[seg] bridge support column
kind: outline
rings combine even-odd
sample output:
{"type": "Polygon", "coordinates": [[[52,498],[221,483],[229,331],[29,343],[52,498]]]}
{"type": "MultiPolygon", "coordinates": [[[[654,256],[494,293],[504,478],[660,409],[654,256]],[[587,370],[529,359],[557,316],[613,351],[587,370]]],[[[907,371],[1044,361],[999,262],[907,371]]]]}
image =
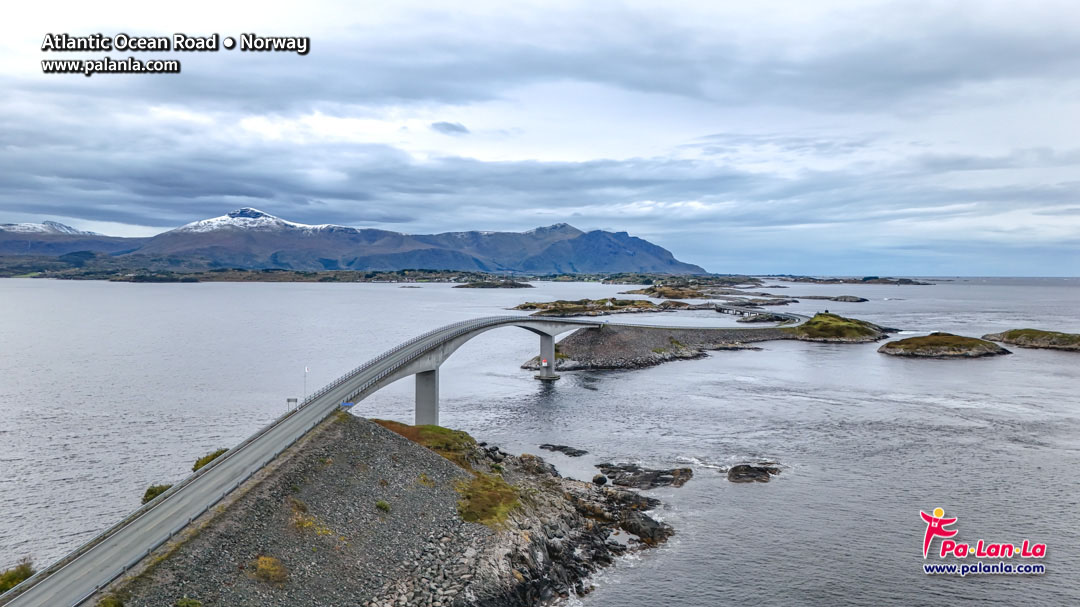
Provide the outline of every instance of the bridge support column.
{"type": "Polygon", "coordinates": [[[540,360],[541,364],[539,374],[534,377],[543,381],[553,381],[560,378],[555,372],[556,359],[555,346],[555,339],[552,335],[540,334],[540,360]],[[547,361],[547,366],[544,365],[544,361],[547,361]]]}
{"type": "Polygon", "coordinates": [[[439,425],[439,370],[435,370],[420,372],[415,375],[415,411],[414,424],[419,425],[439,425]]]}

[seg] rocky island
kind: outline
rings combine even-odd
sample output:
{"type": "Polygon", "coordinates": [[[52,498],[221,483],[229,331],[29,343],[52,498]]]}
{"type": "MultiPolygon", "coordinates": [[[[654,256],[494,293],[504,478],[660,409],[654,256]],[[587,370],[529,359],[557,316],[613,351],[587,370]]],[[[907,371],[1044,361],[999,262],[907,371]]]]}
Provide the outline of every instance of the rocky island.
{"type": "Polygon", "coordinates": [[[897,356],[931,358],[972,358],[1010,354],[1007,350],[990,341],[976,338],[955,335],[948,333],[936,332],[925,336],[915,337],[889,342],[881,346],[877,351],[882,353],[897,356]]]}
{"type": "Polygon", "coordinates": [[[558,300],[549,302],[526,302],[510,309],[514,310],[535,311],[531,316],[548,317],[600,316],[616,314],[662,312],[682,310],[713,310],[716,306],[712,304],[689,304],[685,302],[670,300],[656,304],[644,299],[624,299],[609,298],[605,299],[558,300]]]}
{"type": "Polygon", "coordinates": [[[549,302],[527,302],[514,307],[513,310],[535,311],[531,316],[557,317],[594,316],[628,313],[655,312],[664,310],[660,306],[646,300],[636,300],[611,298],[605,299],[558,300],[549,302]]]}
{"type": "Polygon", "coordinates": [[[1072,351],[1080,351],[1080,334],[1074,334],[1033,329],[1016,329],[1003,332],[984,335],[981,339],[1005,343],[1024,348],[1049,349],[1072,351]]]}
{"type": "MultiPolygon", "coordinates": [[[[678,285],[654,285],[639,289],[622,292],[621,294],[644,295],[653,298],[680,299],[716,299],[726,301],[732,305],[751,307],[796,304],[801,299],[832,301],[846,303],[857,303],[869,301],[865,298],[849,295],[829,296],[831,295],[781,296],[766,292],[752,291],[737,288],[702,285],[676,284],[678,285]]],[[[774,288],[786,288],[777,284],[774,288]]]]}
{"type": "Polygon", "coordinates": [[[824,284],[873,284],[896,285],[908,285],[929,286],[935,284],[930,282],[921,281],[909,278],[899,278],[872,276],[868,276],[860,278],[819,277],[799,276],[776,276],[775,278],[782,281],[803,283],[824,284]]]}
{"type": "Polygon", "coordinates": [[[532,284],[508,280],[501,280],[497,281],[485,280],[465,283],[457,285],[452,288],[477,288],[481,289],[502,288],[510,288],[514,289],[521,288],[533,288],[532,284]]]}
{"type": "Polygon", "coordinates": [[[797,339],[805,341],[861,343],[876,341],[885,338],[887,334],[897,330],[881,327],[872,323],[828,313],[819,313],[801,325],[782,329],[783,331],[797,339]]]}
{"type": "Polygon", "coordinates": [[[365,606],[531,606],[589,592],[585,577],[623,553],[654,545],[671,535],[672,529],[645,514],[660,502],[633,492],[562,478],[553,467],[534,455],[514,456],[475,441],[468,434],[435,426],[410,426],[394,422],[366,420],[341,412],[331,416],[240,488],[96,597],[98,604],[137,607],[224,605],[232,607],[312,604],[365,606]],[[629,543],[612,540],[614,533],[629,534],[629,543]]]}
{"type": "MultiPolygon", "coordinates": [[[[796,340],[842,343],[863,343],[884,339],[891,330],[868,322],[832,314],[819,314],[801,325],[794,327],[726,328],[664,328],[641,326],[604,325],[596,328],[580,329],[556,344],[555,369],[561,370],[641,368],[669,361],[702,357],[707,351],[724,350],[748,350],[759,349],[752,343],[776,340],[796,340]]],[[[521,365],[526,369],[539,369],[539,359],[535,357],[521,365]]]]}
{"type": "Polygon", "coordinates": [[[696,287],[684,286],[669,286],[655,285],[643,288],[622,292],[619,294],[634,294],[645,295],[649,297],[664,299],[707,299],[713,296],[696,287]]]}

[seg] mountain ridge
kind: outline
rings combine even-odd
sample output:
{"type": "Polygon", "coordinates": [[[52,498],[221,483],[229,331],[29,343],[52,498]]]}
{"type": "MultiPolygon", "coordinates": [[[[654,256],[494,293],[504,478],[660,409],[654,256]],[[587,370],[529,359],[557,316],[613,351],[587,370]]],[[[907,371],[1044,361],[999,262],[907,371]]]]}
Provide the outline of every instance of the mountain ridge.
{"type": "Polygon", "coordinates": [[[221,267],[252,269],[327,270],[395,270],[413,268],[499,272],[563,273],[616,272],[652,272],[676,274],[706,274],[704,268],[680,261],[664,248],[624,232],[583,231],[563,222],[522,232],[471,231],[430,234],[408,234],[373,228],[360,228],[330,224],[309,225],[290,221],[247,206],[218,217],[194,221],[149,238],[121,238],[80,231],[61,224],[0,224],[0,255],[59,255],[79,251],[91,251],[120,257],[139,256],[180,260],[208,268],[221,267]],[[11,226],[43,226],[40,228],[5,229],[11,226]]]}

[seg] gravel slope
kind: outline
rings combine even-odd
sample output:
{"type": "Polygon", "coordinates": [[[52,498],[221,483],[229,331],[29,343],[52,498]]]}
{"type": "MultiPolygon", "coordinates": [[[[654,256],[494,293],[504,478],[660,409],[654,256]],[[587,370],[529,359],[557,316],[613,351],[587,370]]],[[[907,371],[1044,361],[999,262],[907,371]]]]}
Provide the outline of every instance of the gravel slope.
{"type": "Polygon", "coordinates": [[[417,444],[368,420],[341,413],[330,418],[280,458],[275,468],[250,483],[231,504],[216,509],[191,535],[161,549],[147,569],[119,581],[111,589],[130,607],[168,607],[184,596],[198,599],[205,607],[407,605],[441,606],[543,604],[590,590],[583,580],[598,567],[607,565],[628,548],[608,539],[615,528],[631,531],[645,540],[633,546],[644,547],[665,539],[672,530],[642,513],[659,503],[635,494],[562,478],[538,456],[511,456],[493,448],[474,447],[468,458],[477,472],[500,473],[520,494],[522,504],[503,525],[492,527],[463,521],[458,511],[459,483],[473,478],[472,472],[417,444]],[[261,556],[277,559],[281,566],[276,580],[255,565],[261,556]]]}

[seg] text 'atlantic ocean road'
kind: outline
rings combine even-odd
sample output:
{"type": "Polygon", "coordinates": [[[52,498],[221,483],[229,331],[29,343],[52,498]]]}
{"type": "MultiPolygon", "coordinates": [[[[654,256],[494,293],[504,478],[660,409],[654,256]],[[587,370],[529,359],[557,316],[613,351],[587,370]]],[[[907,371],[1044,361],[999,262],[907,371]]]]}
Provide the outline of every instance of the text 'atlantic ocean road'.
{"type": "MultiPolygon", "coordinates": [[[[215,33],[208,36],[194,36],[182,33],[176,33],[169,36],[134,36],[124,33],[108,36],[99,33],[85,36],[73,36],[65,33],[57,34],[45,34],[41,47],[42,52],[217,52],[221,50],[238,50],[244,52],[286,52],[304,56],[310,52],[311,46],[310,38],[301,36],[261,36],[254,33],[243,33],[236,38],[215,33]]],[[[181,73],[180,61],[175,59],[152,59],[144,60],[134,57],[116,58],[106,57],[79,59],[43,59],[41,63],[43,73],[81,73],[88,77],[98,73],[181,73]]]]}

